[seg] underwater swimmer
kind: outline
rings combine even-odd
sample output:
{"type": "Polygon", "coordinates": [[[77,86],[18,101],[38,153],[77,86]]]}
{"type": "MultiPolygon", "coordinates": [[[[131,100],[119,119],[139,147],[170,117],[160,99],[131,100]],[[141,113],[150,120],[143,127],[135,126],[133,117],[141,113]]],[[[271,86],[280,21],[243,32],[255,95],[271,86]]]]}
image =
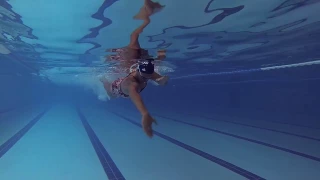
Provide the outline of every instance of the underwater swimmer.
{"type": "Polygon", "coordinates": [[[142,126],[145,132],[149,137],[153,137],[152,123],[156,123],[155,119],[151,116],[143,102],[142,98],[139,93],[143,91],[147,85],[147,81],[151,80],[155,81],[158,85],[166,85],[168,81],[169,77],[160,75],[154,71],[154,66],[153,59],[147,59],[138,63],[138,68],[125,77],[119,78],[112,82],[109,82],[104,76],[99,80],[102,82],[107,93],[110,98],[116,98],[121,97],[126,98],[130,98],[141,114],[142,116],[142,126]]]}
{"type": "Polygon", "coordinates": [[[124,98],[130,98],[141,114],[142,116],[142,125],[145,132],[151,138],[153,134],[152,129],[152,123],[156,123],[155,119],[151,116],[144,104],[142,99],[139,93],[146,87],[149,80],[152,80],[158,84],[163,85],[167,84],[168,76],[162,76],[154,71],[154,60],[164,60],[166,57],[166,50],[159,50],[157,53],[157,57],[153,58],[149,54],[148,50],[141,48],[139,41],[139,35],[143,32],[144,28],[150,24],[150,16],[162,10],[165,7],[157,3],[153,2],[150,0],[144,0],[144,4],[141,8],[139,12],[133,18],[143,20],[143,24],[133,31],[130,36],[130,43],[126,46],[122,48],[109,49],[105,51],[117,53],[114,55],[109,55],[106,60],[109,61],[115,60],[120,62],[119,67],[115,70],[116,72],[124,70],[126,71],[130,69],[127,76],[119,78],[112,82],[110,82],[104,77],[100,78],[100,80],[103,84],[104,88],[108,95],[110,99],[113,98],[123,97],[124,98]],[[137,67],[132,71],[131,67],[137,63],[137,67]]]}

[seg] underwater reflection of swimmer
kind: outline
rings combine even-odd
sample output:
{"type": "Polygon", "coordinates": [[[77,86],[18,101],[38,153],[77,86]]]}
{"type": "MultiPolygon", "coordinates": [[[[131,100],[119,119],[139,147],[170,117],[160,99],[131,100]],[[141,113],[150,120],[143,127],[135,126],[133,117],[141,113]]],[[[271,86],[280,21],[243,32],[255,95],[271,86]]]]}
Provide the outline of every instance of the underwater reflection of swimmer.
{"type": "Polygon", "coordinates": [[[151,116],[148,111],[143,102],[142,98],[139,93],[147,86],[147,82],[150,80],[156,81],[155,82],[160,85],[166,85],[168,81],[169,77],[167,76],[162,76],[155,72],[154,71],[154,65],[153,60],[149,59],[149,60],[140,61],[137,69],[125,77],[119,78],[112,82],[109,82],[104,76],[99,80],[102,82],[107,93],[110,98],[116,98],[120,97],[129,98],[133,101],[134,104],[140,112],[142,116],[142,125],[145,132],[151,138],[153,134],[152,127],[152,123],[157,123],[151,116]]]}
{"type": "MultiPolygon", "coordinates": [[[[113,52],[117,54],[115,55],[110,55],[106,56],[106,61],[118,60],[120,62],[120,66],[126,69],[129,69],[132,64],[136,63],[135,61],[139,59],[144,59],[151,58],[150,54],[149,54],[148,50],[141,48],[139,41],[139,37],[142,32],[143,32],[144,28],[148,26],[150,22],[150,16],[158,12],[164,8],[166,6],[163,6],[158,3],[153,2],[150,0],[145,0],[143,6],[140,10],[138,14],[134,16],[135,19],[139,19],[143,20],[143,24],[133,31],[130,36],[130,41],[129,45],[126,46],[121,48],[109,49],[105,50],[108,52],[113,52]]],[[[164,50],[158,50],[157,55],[158,56],[153,59],[158,60],[162,60],[166,58],[166,51],[164,50]]]]}

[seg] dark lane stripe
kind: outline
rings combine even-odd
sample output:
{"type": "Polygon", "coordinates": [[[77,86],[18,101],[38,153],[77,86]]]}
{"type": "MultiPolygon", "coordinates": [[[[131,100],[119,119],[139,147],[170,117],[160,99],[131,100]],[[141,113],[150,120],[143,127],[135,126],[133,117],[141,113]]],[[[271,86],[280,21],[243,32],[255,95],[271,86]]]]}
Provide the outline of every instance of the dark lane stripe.
{"type": "Polygon", "coordinates": [[[0,114],[1,114],[15,110],[15,108],[6,108],[8,109],[4,109],[0,110],[0,114]]]}
{"type": "Polygon", "coordinates": [[[43,112],[39,114],[24,127],[13,136],[5,142],[5,143],[0,146],[0,158],[14,146],[29,130],[38,122],[41,118],[50,108],[51,107],[47,108],[43,111],[43,112]]]}
{"type": "Polygon", "coordinates": [[[0,110],[0,114],[2,114],[12,111],[19,109],[17,108],[21,108],[28,105],[26,104],[21,104],[23,105],[19,105],[15,107],[12,107],[0,110]]]}
{"type": "Polygon", "coordinates": [[[306,158],[320,162],[320,158],[318,157],[313,156],[299,152],[285,148],[273,145],[260,141],[252,139],[251,139],[233,134],[232,134],[225,132],[209,128],[205,127],[190,123],[185,122],[171,118],[157,115],[155,116],[161,117],[165,119],[170,120],[181,123],[196,127],[210,131],[221,134],[244,140],[258,144],[276,149],[293,154],[306,158]]]}
{"type": "MultiPolygon", "coordinates": [[[[320,130],[320,127],[310,126],[299,124],[294,123],[290,122],[285,122],[269,120],[260,120],[260,121],[276,123],[277,124],[283,124],[293,126],[305,128],[316,130],[320,130]]],[[[200,117],[211,120],[218,121],[230,122],[232,123],[235,121],[219,120],[214,119],[214,117],[210,117],[202,115],[185,112],[179,112],[181,115],[181,113],[194,116],[196,117],[200,117]]]]}
{"type": "MultiPolygon", "coordinates": [[[[320,128],[316,127],[312,127],[304,125],[297,124],[284,122],[275,121],[269,120],[271,121],[262,120],[260,121],[269,122],[280,124],[282,124],[294,126],[306,128],[317,130],[320,130],[320,128]]],[[[237,123],[238,122],[223,120],[217,120],[211,117],[209,117],[201,115],[197,115],[189,113],[186,113],[186,114],[198,117],[200,117],[211,120],[217,121],[221,121],[233,123],[237,123]]],[[[244,124],[238,123],[241,125],[246,125],[248,124],[244,124]]],[[[259,126],[258,128],[260,128],[259,126]]]]}
{"type": "Polygon", "coordinates": [[[271,121],[265,121],[267,122],[271,122],[275,123],[288,125],[292,126],[296,126],[306,128],[317,130],[320,130],[320,128],[318,127],[312,127],[305,125],[298,124],[285,122],[274,121],[270,120],[271,121]]]}
{"type": "Polygon", "coordinates": [[[122,174],[116,165],[107,151],[104,147],[99,139],[91,127],[86,119],[86,118],[81,112],[79,108],[77,108],[77,111],[80,118],[94,148],[97,154],[105,172],[108,177],[109,180],[125,180],[124,176],[122,174]]]}
{"type": "MultiPolygon", "coordinates": [[[[204,118],[210,120],[216,121],[225,122],[232,124],[244,126],[253,128],[258,129],[274,132],[275,132],[288,135],[293,136],[299,137],[302,138],[311,140],[320,142],[320,139],[308,136],[301,135],[293,133],[282,131],[272,129],[268,128],[265,128],[257,126],[247,124],[243,123],[236,122],[232,121],[224,120],[219,120],[212,118],[211,118],[204,116],[199,116],[197,117],[204,118]]],[[[161,116],[157,114],[155,114],[158,116],[161,116]]],[[[193,114],[188,114],[191,115],[193,114]]],[[[193,116],[195,116],[194,114],[193,116]]]]}
{"type": "MultiPolygon", "coordinates": [[[[154,131],[154,135],[156,135],[162,138],[179,146],[202,157],[210,161],[220,165],[238,174],[251,180],[260,180],[265,179],[257,175],[250,172],[235,165],[223,160],[209,154],[198,149],[183,143],[179,141],[160,133],[156,131],[154,131]]],[[[143,127],[140,124],[132,120],[117,113],[113,112],[112,113],[131,123],[139,127],[143,127]]]]}

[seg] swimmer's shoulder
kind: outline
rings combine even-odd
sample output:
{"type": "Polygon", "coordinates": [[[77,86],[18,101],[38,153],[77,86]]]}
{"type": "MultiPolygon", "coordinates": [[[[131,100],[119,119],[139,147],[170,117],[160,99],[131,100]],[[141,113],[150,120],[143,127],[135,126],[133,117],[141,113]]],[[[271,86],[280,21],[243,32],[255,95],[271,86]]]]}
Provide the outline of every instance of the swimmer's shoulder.
{"type": "Polygon", "coordinates": [[[136,77],[136,73],[138,72],[135,71],[133,72],[131,72],[125,79],[126,81],[131,82],[138,82],[136,77]]]}

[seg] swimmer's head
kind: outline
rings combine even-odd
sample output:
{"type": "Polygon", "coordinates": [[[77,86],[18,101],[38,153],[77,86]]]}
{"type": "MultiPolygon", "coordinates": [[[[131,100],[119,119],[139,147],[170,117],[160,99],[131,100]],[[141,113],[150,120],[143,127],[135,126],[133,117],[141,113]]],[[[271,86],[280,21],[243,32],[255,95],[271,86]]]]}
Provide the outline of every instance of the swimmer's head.
{"type": "Polygon", "coordinates": [[[140,61],[139,64],[138,68],[141,76],[149,79],[154,72],[154,65],[152,61],[154,60],[152,59],[145,59],[147,60],[140,61]]]}

